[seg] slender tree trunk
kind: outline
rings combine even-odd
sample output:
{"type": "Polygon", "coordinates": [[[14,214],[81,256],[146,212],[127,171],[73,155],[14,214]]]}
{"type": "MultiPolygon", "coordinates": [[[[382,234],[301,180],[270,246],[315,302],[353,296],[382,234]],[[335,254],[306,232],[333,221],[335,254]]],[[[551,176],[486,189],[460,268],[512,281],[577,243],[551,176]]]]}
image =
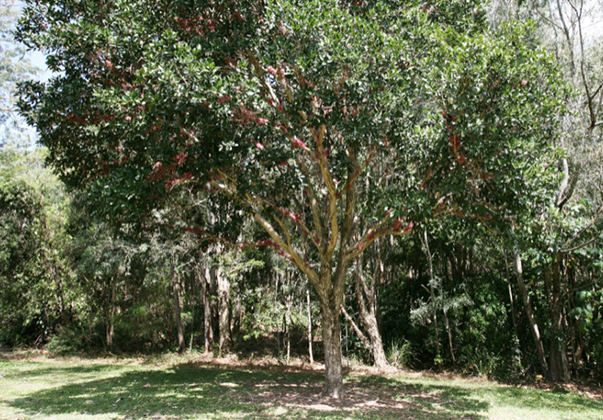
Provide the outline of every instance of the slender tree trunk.
{"type": "Polygon", "coordinates": [[[108,349],[113,349],[114,343],[114,329],[115,307],[116,295],[117,281],[114,279],[110,279],[111,282],[108,303],[105,310],[106,326],[106,344],[108,349]]]}
{"type": "Polygon", "coordinates": [[[214,335],[212,325],[212,310],[210,296],[211,280],[210,269],[206,267],[202,272],[201,270],[199,279],[202,287],[202,298],[204,310],[204,349],[205,353],[210,353],[214,340],[214,335]]]}
{"type": "Polygon", "coordinates": [[[312,319],[311,308],[310,291],[307,287],[306,292],[307,309],[308,325],[308,349],[310,364],[314,364],[313,351],[313,342],[312,319]]]}
{"type": "Polygon", "coordinates": [[[511,282],[508,282],[508,290],[511,308],[511,313],[513,330],[514,334],[514,339],[517,343],[519,341],[518,337],[517,328],[517,312],[515,306],[515,301],[511,285],[511,282]]]}
{"type": "Polygon", "coordinates": [[[232,341],[230,327],[230,283],[227,277],[223,275],[221,268],[217,268],[215,271],[218,289],[219,321],[219,345],[220,353],[227,352],[231,349],[232,341]]]}
{"type": "Polygon", "coordinates": [[[112,349],[114,345],[114,323],[113,319],[114,315],[114,312],[112,307],[108,308],[107,307],[106,316],[107,320],[106,321],[106,344],[108,349],[112,349]]]}
{"type": "Polygon", "coordinates": [[[241,295],[240,290],[237,290],[236,294],[235,303],[234,319],[233,326],[233,334],[236,335],[240,332],[243,310],[241,295]]]}
{"type": "Polygon", "coordinates": [[[549,372],[547,360],[546,360],[544,348],[538,325],[536,321],[530,299],[524,283],[523,274],[523,269],[521,257],[518,251],[514,251],[514,268],[517,278],[518,286],[530,327],[536,349],[539,362],[541,366],[541,370],[546,377],[549,378],[549,372]]]}
{"type": "Polygon", "coordinates": [[[556,255],[551,270],[551,278],[547,280],[551,282],[550,287],[549,311],[550,313],[552,333],[550,347],[550,375],[552,380],[558,382],[568,382],[571,378],[567,356],[567,346],[565,338],[561,282],[561,274],[562,264],[559,255],[556,255]]]}
{"type": "Polygon", "coordinates": [[[352,327],[352,328],[358,337],[360,339],[367,349],[371,350],[371,346],[370,341],[354,321],[353,319],[348,313],[343,304],[341,308],[342,313],[346,319],[352,327]]]}
{"type": "Polygon", "coordinates": [[[336,305],[334,301],[326,305],[321,303],[322,315],[322,321],[323,339],[325,363],[325,372],[326,380],[324,394],[330,397],[337,398],[343,398],[343,381],[340,324],[339,314],[340,310],[339,305],[336,305]]]}
{"type": "Polygon", "coordinates": [[[449,349],[451,356],[453,364],[456,364],[456,359],[455,357],[453,344],[452,333],[449,321],[449,318],[446,310],[443,311],[445,322],[445,326],[448,338],[449,349]]]}
{"type": "Polygon", "coordinates": [[[172,286],[174,305],[174,313],[177,330],[178,346],[180,354],[185,351],[186,347],[182,322],[181,315],[180,290],[180,283],[175,269],[172,276],[172,286]]]}
{"type": "Polygon", "coordinates": [[[384,350],[382,340],[378,325],[377,316],[377,308],[375,284],[380,276],[380,251],[376,258],[374,275],[372,280],[369,285],[363,274],[363,260],[361,255],[356,262],[355,288],[359,309],[360,318],[364,329],[369,340],[369,348],[374,360],[374,366],[380,369],[386,368],[389,365],[384,350]]]}
{"type": "Polygon", "coordinates": [[[514,358],[517,362],[519,367],[523,369],[518,331],[518,317],[515,300],[516,301],[513,291],[511,283],[511,279],[512,277],[510,271],[508,257],[506,253],[503,253],[507,278],[507,285],[508,289],[509,299],[511,310],[511,317],[513,330],[514,350],[514,358]]]}
{"type": "Polygon", "coordinates": [[[285,331],[284,329],[285,337],[286,364],[288,364],[290,360],[291,344],[291,335],[290,331],[291,327],[291,302],[292,300],[291,295],[287,295],[285,299],[285,306],[284,323],[285,331]]]}
{"type": "Polygon", "coordinates": [[[426,229],[423,233],[423,243],[427,257],[428,261],[430,278],[430,288],[429,286],[430,299],[432,303],[433,309],[433,315],[435,340],[436,352],[436,359],[440,360],[441,356],[439,333],[439,330],[437,312],[436,299],[434,286],[435,278],[433,264],[433,257],[430,250],[428,239],[428,234],[426,229]]]}

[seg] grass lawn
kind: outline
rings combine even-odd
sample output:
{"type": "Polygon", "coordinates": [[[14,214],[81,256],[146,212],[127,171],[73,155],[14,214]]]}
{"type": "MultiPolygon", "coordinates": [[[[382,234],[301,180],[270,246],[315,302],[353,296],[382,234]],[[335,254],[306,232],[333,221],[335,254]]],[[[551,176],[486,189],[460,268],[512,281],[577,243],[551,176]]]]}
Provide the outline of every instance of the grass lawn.
{"type": "Polygon", "coordinates": [[[187,356],[153,361],[138,359],[49,359],[44,357],[33,360],[21,360],[0,355],[0,419],[157,419],[271,419],[275,418],[312,419],[536,419],[603,419],[603,400],[600,394],[587,396],[574,392],[506,386],[482,380],[428,378],[423,375],[399,373],[380,376],[352,371],[346,377],[346,400],[334,401],[320,396],[323,378],[321,372],[313,369],[247,366],[241,363],[220,365],[205,363],[204,359],[187,356]]]}

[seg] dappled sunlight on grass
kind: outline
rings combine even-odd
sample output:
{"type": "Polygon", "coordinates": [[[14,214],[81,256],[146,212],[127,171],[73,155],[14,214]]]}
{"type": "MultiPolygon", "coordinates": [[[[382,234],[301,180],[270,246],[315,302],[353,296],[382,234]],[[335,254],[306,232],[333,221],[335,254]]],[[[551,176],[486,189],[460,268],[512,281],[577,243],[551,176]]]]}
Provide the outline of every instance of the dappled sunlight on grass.
{"type": "Polygon", "coordinates": [[[525,389],[501,386],[487,382],[477,383],[404,377],[399,375],[378,376],[370,375],[350,375],[346,377],[346,399],[335,400],[321,396],[323,375],[315,370],[216,366],[188,363],[166,367],[142,365],[134,366],[88,365],[59,362],[48,363],[0,362],[0,388],[8,391],[0,393],[0,418],[117,419],[190,419],[321,418],[330,419],[353,418],[382,419],[474,419],[505,418],[506,412],[523,419],[522,413],[532,410],[545,410],[549,415],[564,412],[580,409],[587,415],[580,418],[601,418],[588,413],[603,413],[603,405],[600,400],[590,400],[573,393],[555,393],[534,389],[525,389]]]}

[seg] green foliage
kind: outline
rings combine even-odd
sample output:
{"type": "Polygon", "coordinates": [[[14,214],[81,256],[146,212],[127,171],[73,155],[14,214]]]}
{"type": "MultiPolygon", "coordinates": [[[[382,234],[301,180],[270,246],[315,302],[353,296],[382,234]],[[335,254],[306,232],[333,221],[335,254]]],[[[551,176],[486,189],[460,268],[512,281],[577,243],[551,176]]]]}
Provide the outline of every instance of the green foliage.
{"type": "Polygon", "coordinates": [[[36,48],[47,48],[52,69],[63,73],[45,85],[31,83],[23,88],[21,109],[42,133],[41,141],[52,150],[51,161],[68,182],[88,188],[99,212],[109,214],[111,221],[138,220],[180,185],[203,186],[206,181],[219,179],[237,186],[236,196],[260,195],[274,206],[291,206],[291,197],[312,185],[300,166],[320,146],[310,134],[324,124],[327,128],[330,169],[336,178],[344,178],[349,165],[348,146],[362,159],[374,153],[373,161],[391,166],[389,188],[370,186],[362,209],[368,219],[381,218],[385,209],[418,221],[440,211],[454,211],[482,218],[505,217],[533,202],[531,182],[549,180],[547,146],[554,137],[559,106],[557,74],[549,57],[534,47],[527,28],[515,25],[494,36],[443,24],[462,14],[459,2],[450,7],[434,6],[428,12],[381,3],[364,5],[365,13],[355,14],[335,1],[315,2],[273,2],[264,7],[247,1],[233,9],[229,2],[213,9],[202,3],[197,10],[186,4],[168,8],[158,1],[154,8],[145,2],[103,5],[68,4],[59,12],[41,2],[27,7],[18,37],[36,48]]]}
{"type": "MultiPolygon", "coordinates": [[[[41,167],[42,151],[24,155],[4,148],[0,157],[0,226],[1,337],[3,343],[49,341],[55,353],[107,345],[112,330],[114,349],[143,351],[175,348],[173,278],[181,288],[182,318],[187,339],[198,346],[203,321],[199,272],[218,269],[230,283],[230,309],[243,311],[232,323],[240,347],[266,339],[273,348],[282,345],[284,312],[291,308],[290,328],[301,344],[306,334],[305,287],[289,265],[272,261],[271,251],[290,258],[304,273],[319,273],[326,286],[313,296],[312,317],[317,318],[320,301],[326,302],[324,290],[339,290],[328,276],[346,272],[350,262],[381,236],[407,234],[407,240],[388,242],[378,297],[379,319],[392,364],[452,368],[474,373],[517,378],[533,363],[534,350],[522,309],[515,320],[507,283],[514,279],[504,261],[501,242],[521,247],[530,294],[545,338],[551,338],[546,277],[561,257],[567,280],[566,314],[585,352],[574,369],[600,373],[602,363],[600,309],[600,221],[592,210],[594,188],[579,202],[556,207],[559,173],[556,162],[568,154],[556,148],[567,92],[554,60],[538,45],[533,24],[506,22],[495,33],[487,28],[479,1],[425,2],[315,0],[311,1],[143,0],[124,2],[29,0],[16,35],[30,47],[45,51],[54,77],[48,81],[22,84],[20,110],[39,131],[51,165],[77,194],[72,208],[62,186],[41,167]],[[434,271],[431,275],[419,237],[410,234],[427,228],[433,248],[434,271]]],[[[216,284],[209,284],[211,321],[216,324],[216,284]]],[[[347,340],[350,358],[363,356],[359,340],[347,340]]]]}
{"type": "Polygon", "coordinates": [[[93,341],[86,330],[72,326],[68,326],[64,327],[59,327],[49,339],[47,344],[45,345],[44,350],[48,351],[50,354],[62,356],[90,351],[95,343],[93,341]]]}
{"type": "Polygon", "coordinates": [[[0,307],[0,342],[10,344],[43,343],[47,336],[52,333],[58,323],[69,318],[70,309],[76,304],[74,291],[69,288],[71,273],[65,262],[61,241],[65,239],[62,230],[66,197],[58,180],[42,167],[42,152],[26,152],[4,147],[0,153],[0,241],[2,245],[0,252],[0,296],[3,303],[0,307]]]}
{"type": "Polygon", "coordinates": [[[388,362],[392,365],[396,367],[403,368],[407,368],[412,367],[412,364],[415,359],[413,352],[412,345],[409,341],[403,339],[401,340],[397,340],[390,344],[387,350],[387,356],[388,362]]]}

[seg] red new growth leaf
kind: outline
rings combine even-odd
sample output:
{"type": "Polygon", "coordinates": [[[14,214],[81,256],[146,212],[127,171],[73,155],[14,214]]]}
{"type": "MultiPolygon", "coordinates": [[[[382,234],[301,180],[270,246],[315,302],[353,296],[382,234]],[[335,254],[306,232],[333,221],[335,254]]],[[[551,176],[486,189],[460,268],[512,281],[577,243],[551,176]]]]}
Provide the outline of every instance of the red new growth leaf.
{"type": "Polygon", "coordinates": [[[461,144],[460,139],[458,135],[454,134],[455,135],[450,135],[449,140],[449,141],[454,149],[457,150],[460,148],[461,144]]]}
{"type": "Polygon", "coordinates": [[[242,109],[232,111],[233,117],[233,121],[241,124],[246,125],[258,120],[254,112],[250,110],[245,108],[240,108],[242,109]]]}
{"type": "Polygon", "coordinates": [[[399,231],[402,227],[402,223],[401,219],[397,219],[394,224],[393,229],[395,231],[399,231]]]}
{"type": "Polygon", "coordinates": [[[292,141],[294,149],[295,148],[305,148],[306,146],[307,145],[296,137],[294,137],[292,141]]]}
{"type": "Polygon", "coordinates": [[[183,153],[185,154],[177,155],[174,158],[175,161],[178,166],[182,166],[184,163],[188,155],[189,154],[183,153]]]}

